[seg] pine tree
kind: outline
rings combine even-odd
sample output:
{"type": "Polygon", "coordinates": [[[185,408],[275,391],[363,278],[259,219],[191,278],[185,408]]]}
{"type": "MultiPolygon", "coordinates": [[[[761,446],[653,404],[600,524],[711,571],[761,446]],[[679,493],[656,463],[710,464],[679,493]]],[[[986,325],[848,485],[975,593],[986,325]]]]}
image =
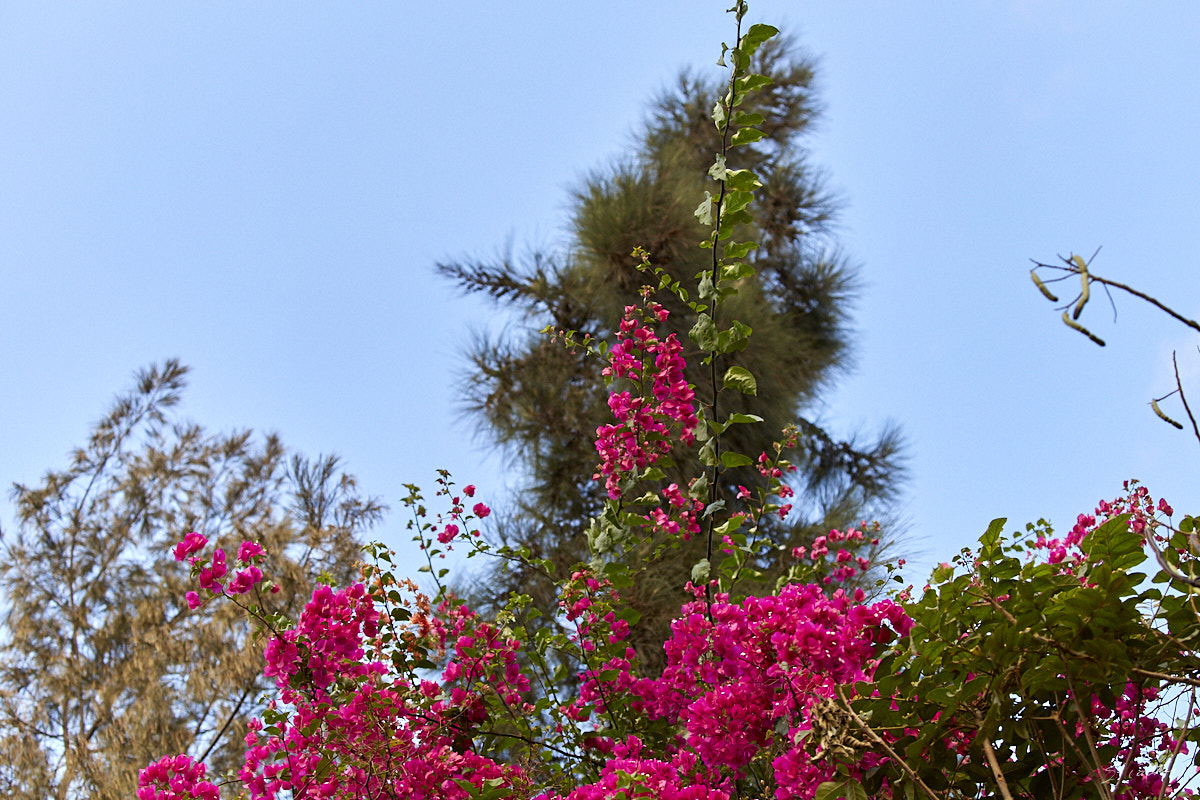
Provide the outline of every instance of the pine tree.
{"type": "MultiPolygon", "coordinates": [[[[603,485],[593,479],[598,457],[593,445],[597,426],[611,420],[598,361],[571,354],[539,331],[547,327],[611,339],[625,306],[635,302],[647,276],[636,269],[635,246],[649,251],[652,262],[692,291],[711,256],[698,246],[708,232],[692,212],[710,184],[706,172],[721,144],[710,112],[724,86],[687,73],[654,103],[637,150],[614,166],[592,173],[574,194],[569,247],[555,256],[536,254],[524,261],[439,263],[438,269],[466,292],[483,293],[529,324],[521,334],[480,342],[470,354],[473,370],[466,383],[467,409],[493,441],[520,466],[530,482],[496,527],[504,542],[565,568],[588,557],[585,526],[602,505],[603,485]]],[[[900,478],[897,434],[890,430],[866,445],[840,439],[823,428],[812,413],[850,363],[848,316],[856,287],[855,276],[831,234],[837,206],[802,144],[816,114],[812,93],[813,67],[786,41],[764,45],[755,70],[775,80],[743,110],[763,114],[761,142],[738,150],[739,166],[753,169],[765,184],[754,212],[756,229],[735,237],[759,242],[752,258],[756,273],[725,306],[729,315],[753,328],[753,344],[721,366],[742,365],[758,377],[755,411],[766,424],[736,426],[725,434],[728,448],[749,455],[767,450],[785,425],[796,424],[801,434],[798,447],[785,455],[800,467],[803,516],[772,531],[778,543],[789,547],[874,513],[893,493],[900,478]]],[[[644,571],[631,599],[643,616],[633,638],[639,657],[654,665],[693,561],[675,556],[644,571]]],[[[530,594],[544,621],[554,618],[553,584],[535,571],[508,565],[484,577],[472,590],[478,601],[501,603],[511,593],[530,594]]],[[[674,332],[685,344],[692,319],[687,306],[666,292],[654,297],[672,312],[660,336],[674,332]]],[[[712,401],[711,385],[693,356],[688,376],[702,404],[712,401]]],[[[678,473],[680,486],[694,475],[678,473]]]]}
{"type": "Polygon", "coordinates": [[[0,794],[16,798],[132,798],[137,792],[137,770],[166,754],[186,752],[206,760],[219,772],[240,767],[246,728],[264,690],[262,641],[255,641],[245,615],[230,602],[214,602],[191,611],[183,598],[193,584],[169,551],[188,531],[199,531],[232,554],[243,540],[259,541],[270,555],[271,572],[282,591],[255,599],[266,609],[296,616],[320,576],[343,586],[354,578],[359,549],[357,534],[380,519],[382,506],[359,494],[353,478],[340,472],[336,457],[290,457],[276,435],[257,440],[248,430],[223,436],[170,416],[185,384],[186,368],[172,361],[139,373],[135,389],[120,397],[64,470],[48,472],[38,486],[14,486],[17,533],[6,537],[0,562],[0,589],[3,593],[3,648],[0,652],[0,794]]]}

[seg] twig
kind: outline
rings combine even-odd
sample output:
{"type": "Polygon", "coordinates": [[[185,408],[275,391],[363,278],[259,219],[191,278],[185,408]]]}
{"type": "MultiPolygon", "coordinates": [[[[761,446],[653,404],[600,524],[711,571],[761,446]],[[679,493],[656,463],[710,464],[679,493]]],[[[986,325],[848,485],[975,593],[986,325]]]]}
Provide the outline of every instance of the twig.
{"type": "Polygon", "coordinates": [[[1078,694],[1068,671],[1065,675],[1073,704],[1079,716],[1085,739],[1091,752],[1094,766],[1092,773],[1096,785],[1101,791],[1102,796],[1107,800],[1112,800],[1112,791],[1103,778],[1100,766],[1101,762],[1090,726],[1087,721],[1087,717],[1082,708],[1078,694]]]}
{"type": "Polygon", "coordinates": [[[1004,800],[1013,800],[1005,777],[1001,769],[990,741],[985,735],[982,740],[983,749],[1004,800]]]}
{"type": "Polygon", "coordinates": [[[840,685],[835,690],[836,695],[841,702],[843,708],[860,729],[866,733],[875,743],[879,745],[924,792],[932,800],[942,800],[898,754],[855,712],[843,694],[840,685]]]}
{"type": "Polygon", "coordinates": [[[1124,284],[1090,274],[1091,279],[1105,285],[1120,289],[1153,305],[1178,321],[1200,332],[1200,322],[1186,318],[1151,296],[1124,284]]]}
{"type": "Polygon", "coordinates": [[[1186,395],[1182,387],[1178,369],[1177,361],[1175,352],[1173,350],[1172,357],[1176,384],[1183,405],[1193,428],[1194,434],[1199,442],[1200,440],[1200,429],[1186,399],[1186,395]]]}

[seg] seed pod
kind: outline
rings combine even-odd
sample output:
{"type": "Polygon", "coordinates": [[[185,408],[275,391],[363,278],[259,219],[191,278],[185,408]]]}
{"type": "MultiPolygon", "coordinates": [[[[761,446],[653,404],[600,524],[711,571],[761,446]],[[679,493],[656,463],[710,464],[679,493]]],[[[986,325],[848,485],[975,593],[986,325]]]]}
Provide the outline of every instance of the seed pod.
{"type": "Polygon", "coordinates": [[[1184,425],[1168,417],[1160,408],[1156,400],[1152,400],[1151,403],[1152,409],[1158,417],[1170,424],[1176,428],[1182,430],[1184,425]]]}
{"type": "Polygon", "coordinates": [[[1072,320],[1067,311],[1064,311],[1062,317],[1063,321],[1067,326],[1080,332],[1086,336],[1092,341],[1099,346],[1105,346],[1105,342],[1078,323],[1072,320]]]}
{"type": "Polygon", "coordinates": [[[1090,278],[1088,274],[1086,262],[1078,255],[1073,255],[1071,261],[1079,270],[1082,285],[1080,297],[1073,311],[1073,319],[1078,320],[1084,306],[1088,301],[1090,293],[1090,278]]]}
{"type": "Polygon", "coordinates": [[[1058,298],[1052,293],[1039,277],[1033,269],[1030,272],[1032,280],[1043,295],[1052,302],[1057,302],[1058,298]]]}

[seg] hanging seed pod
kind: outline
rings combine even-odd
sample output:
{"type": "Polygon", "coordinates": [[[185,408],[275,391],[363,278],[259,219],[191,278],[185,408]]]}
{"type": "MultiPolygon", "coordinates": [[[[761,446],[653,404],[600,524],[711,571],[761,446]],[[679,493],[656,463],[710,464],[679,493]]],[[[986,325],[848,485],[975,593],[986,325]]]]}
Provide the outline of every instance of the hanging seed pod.
{"type": "Polygon", "coordinates": [[[1073,319],[1077,320],[1089,298],[1090,294],[1090,277],[1088,274],[1086,262],[1078,255],[1073,255],[1071,261],[1078,269],[1082,284],[1081,293],[1073,312],[1073,319]]]}
{"type": "Polygon", "coordinates": [[[1105,342],[1078,323],[1072,320],[1067,311],[1064,311],[1062,317],[1065,324],[1069,327],[1080,332],[1086,336],[1092,341],[1099,346],[1105,346],[1105,342]]]}
{"type": "Polygon", "coordinates": [[[1160,408],[1156,400],[1152,400],[1151,403],[1152,409],[1158,417],[1170,424],[1176,428],[1181,430],[1183,429],[1183,425],[1167,416],[1160,408]]]}
{"type": "Polygon", "coordinates": [[[1030,272],[1032,280],[1043,295],[1052,302],[1057,302],[1058,298],[1052,293],[1036,273],[1033,269],[1030,272]]]}

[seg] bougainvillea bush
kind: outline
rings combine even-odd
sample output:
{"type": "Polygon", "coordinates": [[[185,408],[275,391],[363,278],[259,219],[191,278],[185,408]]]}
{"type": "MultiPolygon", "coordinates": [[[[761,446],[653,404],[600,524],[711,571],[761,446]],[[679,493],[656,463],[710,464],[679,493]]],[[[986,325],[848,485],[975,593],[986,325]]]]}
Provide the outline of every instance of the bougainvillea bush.
{"type": "Polygon", "coordinates": [[[789,464],[780,457],[795,433],[783,430],[776,449],[744,455],[721,448],[728,427],[762,423],[752,413],[722,413],[722,396],[756,393],[755,377],[742,367],[721,368],[726,356],[750,345],[749,327],[720,313],[749,271],[751,204],[759,179],[729,165],[738,146],[761,138],[762,116],[738,110],[744,98],[771,79],[749,72],[754,50],[777,31],[761,24],[742,31],[745,3],[737,4],[738,45],[722,53],[731,74],[728,92],[712,116],[726,143],[710,172],[715,184],[696,212],[711,228],[712,265],[688,288],[671,279],[641,250],[630,258],[648,284],[609,341],[558,330],[549,334],[604,361],[613,421],[596,430],[597,474],[609,500],[588,531],[593,559],[564,575],[529,552],[491,545],[480,529],[491,509],[443,472],[429,503],[414,485],[405,500],[432,585],[426,592],[393,568],[394,553],[379,544],[366,547],[360,582],[345,587],[319,586],[296,621],[267,613],[271,554],[249,541],[230,555],[190,532],[173,551],[196,579],[186,603],[235,602],[261,627],[266,675],[277,687],[247,735],[245,764],[236,775],[215,776],[186,754],[170,754],[141,771],[139,798],[534,798],[541,800],[796,798],[1158,798],[1190,794],[1200,669],[1194,650],[1198,613],[1193,597],[1194,524],[1135,484],[1059,537],[1043,523],[1006,538],[1002,519],[989,526],[979,548],[938,567],[925,590],[888,593],[895,567],[874,562],[877,529],[859,522],[786,552],[761,533],[765,520],[790,514],[789,464]],[[707,542],[707,556],[695,565],[665,647],[666,667],[647,675],[627,641],[637,613],[622,601],[622,590],[638,580],[645,551],[695,537],[707,542]],[[514,595],[503,609],[482,616],[447,589],[442,558],[454,548],[545,572],[561,589],[556,624],[530,626],[530,598],[514,595]],[[688,344],[656,332],[668,312],[653,298],[674,292],[696,316],[688,344]],[[712,405],[701,406],[682,375],[685,357],[710,365],[712,405]],[[664,482],[663,466],[682,443],[700,467],[688,486],[664,482]],[[765,564],[791,565],[771,594],[747,596],[765,564]],[[1155,562],[1153,578],[1135,570],[1155,562]]]}

